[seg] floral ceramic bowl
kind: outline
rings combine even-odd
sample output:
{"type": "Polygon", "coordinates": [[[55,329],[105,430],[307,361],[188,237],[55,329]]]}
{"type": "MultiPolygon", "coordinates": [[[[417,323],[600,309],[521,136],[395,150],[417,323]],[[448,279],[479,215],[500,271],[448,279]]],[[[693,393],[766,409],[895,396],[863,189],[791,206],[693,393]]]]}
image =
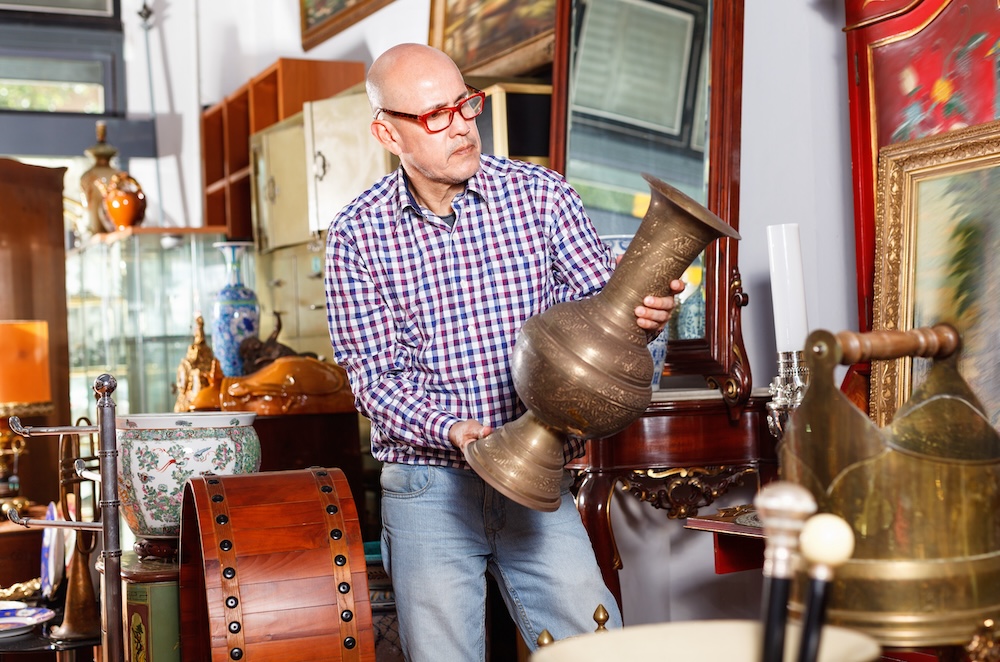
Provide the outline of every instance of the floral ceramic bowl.
{"type": "Polygon", "coordinates": [[[184,484],[189,478],[208,473],[223,475],[254,473],[259,469],[261,456],[259,438],[252,424],[257,414],[242,412],[188,412],[126,415],[116,418],[118,452],[119,488],[123,517],[137,538],[176,538],[179,534],[180,514],[184,484]]]}

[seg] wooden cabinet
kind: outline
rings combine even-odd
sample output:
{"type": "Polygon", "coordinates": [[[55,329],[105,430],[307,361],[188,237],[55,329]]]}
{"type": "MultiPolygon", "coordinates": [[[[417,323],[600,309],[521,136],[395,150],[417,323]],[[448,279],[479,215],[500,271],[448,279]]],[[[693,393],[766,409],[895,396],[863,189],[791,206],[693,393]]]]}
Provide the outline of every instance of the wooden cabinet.
{"type": "Polygon", "coordinates": [[[253,192],[251,203],[255,244],[260,253],[309,241],[309,225],[307,221],[307,202],[304,190],[307,178],[305,137],[303,127],[303,115],[301,112],[251,136],[252,171],[251,176],[253,192]]]}
{"type": "Polygon", "coordinates": [[[229,239],[248,239],[252,238],[250,135],[299,113],[305,102],[330,97],[364,80],[365,67],[361,62],[306,60],[282,58],[217,104],[203,111],[201,126],[202,137],[204,200],[204,225],[223,228],[229,239]]]}
{"type": "Polygon", "coordinates": [[[304,103],[305,151],[309,173],[305,179],[308,196],[308,221],[310,231],[316,233],[326,231],[334,216],[348,203],[397,166],[396,158],[375,140],[370,131],[371,109],[366,95],[362,93],[346,93],[332,98],[304,103]]]}
{"type": "Polygon", "coordinates": [[[577,505],[589,534],[606,583],[621,605],[621,589],[618,574],[621,563],[609,513],[612,495],[618,488],[655,508],[665,510],[668,518],[683,519],[696,514],[735,485],[755,482],[759,485],[774,479],[777,474],[776,442],[767,427],[766,398],[763,394],[751,397],[738,418],[734,420],[720,393],[710,399],[697,392],[690,392],[691,400],[677,392],[660,391],[640,418],[624,430],[608,438],[589,440],[585,456],[571,462],[567,467],[580,471],[577,505]]]}
{"type": "Polygon", "coordinates": [[[273,333],[275,327],[274,312],[280,313],[282,328],[277,340],[299,352],[313,352],[328,360],[333,360],[326,314],[324,284],[323,280],[325,251],[324,233],[314,241],[293,246],[284,247],[259,255],[255,263],[256,271],[257,293],[261,308],[260,337],[265,338],[273,333]]]}
{"type": "MultiPolygon", "coordinates": [[[[25,425],[53,426],[69,424],[69,360],[67,327],[63,200],[63,184],[65,168],[49,168],[25,164],[15,160],[0,158],[0,197],[4,202],[0,217],[0,263],[3,273],[0,283],[0,320],[43,320],[48,321],[50,377],[53,413],[43,416],[20,417],[25,425]]],[[[55,444],[28,440],[25,453],[20,460],[21,494],[35,502],[45,503],[58,497],[58,456],[55,444]]]]}

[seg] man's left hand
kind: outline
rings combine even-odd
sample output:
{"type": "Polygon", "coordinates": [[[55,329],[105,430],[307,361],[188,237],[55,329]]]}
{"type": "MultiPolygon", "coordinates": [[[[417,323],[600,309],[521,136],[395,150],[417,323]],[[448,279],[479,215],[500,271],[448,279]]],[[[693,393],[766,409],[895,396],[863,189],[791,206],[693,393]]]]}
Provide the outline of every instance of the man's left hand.
{"type": "Polygon", "coordinates": [[[670,284],[672,293],[664,297],[646,296],[643,300],[642,305],[636,307],[634,311],[637,319],[637,323],[639,327],[656,335],[661,332],[669,320],[677,304],[675,296],[684,290],[685,284],[680,280],[673,280],[670,284]]]}

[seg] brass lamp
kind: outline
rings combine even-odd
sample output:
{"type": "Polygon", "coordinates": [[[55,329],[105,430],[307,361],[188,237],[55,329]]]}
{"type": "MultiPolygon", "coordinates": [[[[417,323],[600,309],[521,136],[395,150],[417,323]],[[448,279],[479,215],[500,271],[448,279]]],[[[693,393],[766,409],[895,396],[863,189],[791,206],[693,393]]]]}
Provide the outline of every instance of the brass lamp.
{"type": "Polygon", "coordinates": [[[35,320],[0,321],[0,502],[6,505],[13,502],[19,493],[18,464],[20,455],[24,452],[24,439],[9,428],[8,419],[12,416],[29,417],[46,415],[53,412],[49,366],[49,338],[47,321],[35,320]]]}

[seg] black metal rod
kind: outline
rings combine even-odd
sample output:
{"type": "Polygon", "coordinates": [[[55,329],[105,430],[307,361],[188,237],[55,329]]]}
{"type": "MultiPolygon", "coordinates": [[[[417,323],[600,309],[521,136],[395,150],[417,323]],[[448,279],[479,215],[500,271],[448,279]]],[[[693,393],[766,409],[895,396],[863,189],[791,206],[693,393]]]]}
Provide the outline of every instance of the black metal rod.
{"type": "Polygon", "coordinates": [[[809,581],[807,600],[803,620],[802,636],[799,649],[798,662],[813,662],[817,659],[825,616],[829,582],[823,579],[814,577],[809,581]]]}
{"type": "Polygon", "coordinates": [[[765,577],[763,591],[763,624],[762,657],[761,662],[781,662],[783,658],[787,617],[787,606],[790,594],[791,580],[786,578],[772,577],[765,577]]]}

